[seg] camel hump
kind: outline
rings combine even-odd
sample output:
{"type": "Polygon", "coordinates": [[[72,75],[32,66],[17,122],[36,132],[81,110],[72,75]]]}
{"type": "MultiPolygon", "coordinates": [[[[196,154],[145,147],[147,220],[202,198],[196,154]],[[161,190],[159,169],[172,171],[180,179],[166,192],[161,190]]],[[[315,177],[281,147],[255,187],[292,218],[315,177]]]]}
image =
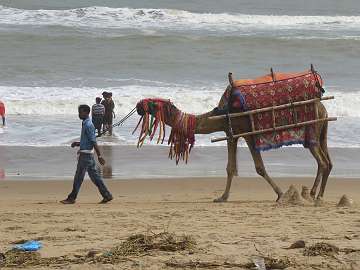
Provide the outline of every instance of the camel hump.
{"type": "Polygon", "coordinates": [[[274,78],[276,81],[289,79],[302,76],[309,74],[309,73],[308,69],[307,71],[292,73],[288,73],[276,72],[267,74],[263,76],[258,77],[251,79],[247,79],[235,80],[233,85],[235,86],[233,87],[238,87],[246,85],[252,85],[257,84],[268,83],[273,82],[274,78]]]}

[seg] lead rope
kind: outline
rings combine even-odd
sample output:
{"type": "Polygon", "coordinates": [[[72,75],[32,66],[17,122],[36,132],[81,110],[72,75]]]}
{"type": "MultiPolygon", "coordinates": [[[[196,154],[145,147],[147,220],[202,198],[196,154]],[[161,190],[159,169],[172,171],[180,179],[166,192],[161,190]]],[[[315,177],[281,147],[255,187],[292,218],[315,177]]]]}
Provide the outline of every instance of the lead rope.
{"type": "MultiPolygon", "coordinates": [[[[111,126],[113,127],[113,128],[118,126],[122,126],[125,121],[133,115],[136,111],[136,107],[134,107],[128,114],[119,121],[111,126]]],[[[111,129],[109,128],[105,130],[96,136],[98,137],[102,136],[104,134],[111,129]]]]}

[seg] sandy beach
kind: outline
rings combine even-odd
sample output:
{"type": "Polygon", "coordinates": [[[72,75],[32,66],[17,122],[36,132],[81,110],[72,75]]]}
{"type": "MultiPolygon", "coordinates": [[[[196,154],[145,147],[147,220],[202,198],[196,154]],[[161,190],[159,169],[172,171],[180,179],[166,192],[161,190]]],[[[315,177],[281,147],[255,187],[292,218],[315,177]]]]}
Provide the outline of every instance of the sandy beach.
{"type": "MultiPolygon", "coordinates": [[[[317,207],[311,204],[302,206],[285,205],[281,206],[274,202],[275,197],[268,185],[262,179],[238,177],[234,182],[229,202],[218,204],[211,201],[221,194],[225,184],[225,178],[202,178],[130,180],[107,180],[116,200],[107,205],[96,204],[101,199],[90,181],[86,181],[82,189],[76,205],[61,205],[58,201],[64,198],[71,187],[71,181],[0,181],[0,252],[5,252],[13,246],[13,242],[21,240],[40,239],[44,246],[40,251],[42,257],[57,257],[61,256],[78,257],[85,256],[92,250],[101,254],[122,243],[130,236],[140,233],[147,234],[166,232],[190,236],[195,240],[196,244],[191,251],[167,251],[151,250],[138,256],[130,256],[118,264],[86,263],[78,264],[68,263],[43,267],[27,266],[31,269],[177,269],[169,265],[169,261],[183,265],[196,262],[199,270],[202,263],[213,263],[214,267],[203,267],[207,269],[248,269],[239,266],[248,264],[256,256],[268,256],[274,258],[287,258],[291,263],[288,269],[360,269],[360,226],[358,196],[360,182],[355,179],[330,178],[324,204],[317,207]],[[304,249],[285,249],[298,240],[304,240],[307,248],[322,241],[340,248],[339,253],[326,256],[304,256],[304,249]],[[346,208],[335,207],[343,193],[354,200],[354,206],[346,208]]],[[[302,185],[311,186],[312,178],[284,178],[277,181],[285,191],[291,183],[300,189],[302,185]]]]}
{"type": "MultiPolygon", "coordinates": [[[[0,270],[25,269],[109,270],[114,269],[141,270],[213,269],[274,270],[360,270],[360,86],[360,0],[284,1],[253,0],[249,1],[80,0],[67,1],[49,0],[0,0],[0,100],[6,107],[6,122],[0,115],[0,270]],[[67,205],[60,203],[70,193],[78,162],[77,149],[69,146],[82,137],[81,149],[91,151],[94,141],[90,121],[80,122],[87,117],[88,108],[80,105],[93,106],[97,97],[112,96],[112,102],[107,98],[104,121],[114,123],[113,134],[97,138],[101,154],[99,170],[115,199],[107,204],[100,204],[101,196],[87,175],[75,204],[67,205]],[[312,187],[318,169],[325,179],[329,176],[324,198],[316,201],[302,195],[303,187],[312,187]],[[257,150],[276,149],[262,152],[260,158],[242,137],[235,152],[234,138],[213,143],[215,138],[232,135],[254,136],[257,150]],[[224,192],[227,173],[235,172],[235,163],[238,174],[233,180],[228,202],[214,203],[224,192]],[[15,247],[30,240],[39,241],[43,246],[35,252],[15,252],[15,247]],[[271,177],[284,193],[279,202],[270,185],[258,175],[271,177]],[[251,116],[224,117],[223,122],[209,116],[256,110],[251,116]],[[170,147],[170,157],[186,155],[193,144],[188,164],[168,159],[170,147]],[[264,76],[269,81],[250,85],[248,81],[264,76]],[[158,133],[164,136],[163,145],[156,145],[158,133]],[[254,134],[266,129],[269,135],[261,138],[254,134]],[[322,129],[313,128],[314,122],[306,122],[309,115],[322,129]],[[264,115],[263,108],[276,105],[264,115]],[[320,96],[326,110],[318,105],[320,96]],[[345,194],[345,205],[338,205],[345,194]],[[155,136],[153,142],[143,138],[155,136]],[[332,120],[328,126],[319,123],[332,120]],[[300,108],[298,101],[307,101],[300,108]],[[292,131],[281,130],[284,125],[292,131]],[[308,128],[301,128],[305,121],[308,128]]],[[[94,171],[93,160],[82,155],[79,163],[89,168],[94,171]]]]}

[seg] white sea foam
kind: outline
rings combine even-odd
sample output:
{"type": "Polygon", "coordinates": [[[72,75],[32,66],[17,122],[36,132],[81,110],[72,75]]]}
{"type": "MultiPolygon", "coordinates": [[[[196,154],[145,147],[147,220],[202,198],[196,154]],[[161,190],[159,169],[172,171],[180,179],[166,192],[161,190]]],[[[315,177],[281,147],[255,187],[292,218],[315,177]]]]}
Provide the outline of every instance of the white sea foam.
{"type": "Polygon", "coordinates": [[[129,85],[118,87],[101,89],[88,87],[83,88],[61,87],[14,87],[0,86],[0,95],[5,102],[7,107],[8,114],[39,115],[72,115],[77,114],[77,106],[83,103],[91,105],[93,104],[96,96],[100,96],[103,91],[112,92],[116,108],[117,114],[125,114],[135,107],[136,103],[141,99],[149,97],[161,97],[170,99],[183,110],[194,113],[200,113],[205,110],[209,110],[216,106],[221,96],[223,89],[195,88],[195,89],[188,86],[174,85],[142,86],[144,85],[129,85]]]}
{"type": "MultiPolygon", "coordinates": [[[[116,87],[99,89],[90,87],[79,88],[65,87],[30,87],[0,86],[0,95],[5,102],[7,107],[8,114],[35,115],[72,115],[77,114],[77,106],[83,103],[92,105],[96,96],[101,96],[102,91],[108,91],[113,93],[113,98],[116,106],[116,110],[119,115],[125,114],[135,107],[136,103],[141,99],[149,97],[158,97],[170,99],[180,109],[192,113],[202,113],[211,110],[217,105],[226,86],[219,86],[199,87],[187,85],[169,84],[158,82],[152,82],[150,86],[137,84],[133,84],[116,87]]],[[[341,117],[360,117],[360,91],[338,91],[328,86],[326,95],[335,95],[335,100],[323,102],[329,111],[329,115],[341,117]]]]}
{"type": "Polygon", "coordinates": [[[336,96],[334,100],[324,102],[325,105],[328,111],[328,114],[332,116],[345,117],[360,117],[360,106],[359,108],[360,100],[360,91],[352,91],[346,92],[334,91],[328,90],[327,94],[336,96]]]}
{"type": "MultiPolygon", "coordinates": [[[[0,135],[0,145],[63,145],[79,136],[79,125],[77,117],[77,106],[82,103],[93,104],[95,96],[100,96],[104,90],[113,92],[113,97],[116,104],[115,110],[117,115],[116,121],[129,112],[140,99],[148,97],[160,97],[170,99],[179,109],[191,113],[202,113],[213,109],[217,104],[226,86],[215,85],[208,87],[199,87],[187,85],[170,84],[158,82],[147,82],[146,86],[136,80],[136,83],[116,87],[99,89],[90,87],[77,88],[65,87],[32,87],[0,86],[0,96],[6,104],[8,115],[8,131],[0,135]]],[[[324,102],[330,116],[338,116],[339,120],[330,124],[329,135],[329,146],[334,147],[360,147],[360,144],[354,143],[358,137],[357,130],[360,114],[360,91],[339,92],[328,86],[326,95],[335,95],[335,100],[324,102]]],[[[119,138],[110,144],[129,145],[136,145],[137,136],[130,133],[136,124],[138,117],[134,116],[125,123],[124,127],[114,129],[119,138]]],[[[210,138],[224,135],[221,133],[208,135],[197,135],[196,146],[215,146],[224,145],[225,142],[214,144],[210,143],[210,138]]],[[[243,142],[239,145],[244,146],[243,142]]]]}
{"type": "Polygon", "coordinates": [[[92,7],[64,10],[28,10],[12,8],[0,6],[0,24],[21,25],[52,25],[72,27],[101,28],[134,29],[149,30],[154,29],[186,30],[232,31],[237,31],[245,29],[293,29],[337,31],[338,30],[360,30],[360,16],[299,16],[277,15],[252,15],[248,14],[210,13],[195,13],[183,10],[165,9],[140,9],[124,8],[92,7]]]}

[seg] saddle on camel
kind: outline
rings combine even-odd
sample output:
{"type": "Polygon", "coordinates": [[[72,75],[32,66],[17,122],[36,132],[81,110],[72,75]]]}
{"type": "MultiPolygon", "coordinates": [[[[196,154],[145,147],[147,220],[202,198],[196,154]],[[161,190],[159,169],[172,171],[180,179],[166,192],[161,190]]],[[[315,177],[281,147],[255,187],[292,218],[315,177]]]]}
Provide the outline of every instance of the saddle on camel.
{"type": "Polygon", "coordinates": [[[328,177],[332,169],[332,165],[327,146],[327,135],[328,121],[335,121],[336,117],[328,117],[327,112],[321,101],[333,99],[335,97],[322,97],[324,92],[322,79],[312,66],[310,70],[298,73],[274,73],[271,68],[271,74],[249,80],[234,80],[229,72],[229,84],[215,109],[204,114],[198,115],[187,114],[176,108],[170,100],[155,98],[144,99],[138,102],[136,107],[138,113],[141,117],[135,131],[141,126],[138,143],[138,147],[142,146],[147,136],[152,140],[159,129],[157,143],[163,143],[165,139],[165,125],[172,127],[168,142],[170,146],[169,157],[175,159],[177,165],[180,160],[188,161],[190,152],[195,142],[195,134],[209,134],[215,132],[222,131],[226,132],[226,137],[213,139],[212,142],[227,140],[228,151],[227,182],[225,190],[222,196],[213,201],[222,202],[228,199],[233,176],[238,175],[236,157],[238,138],[243,137],[247,143],[253,159],[257,173],[263,177],[271,186],[279,199],[283,193],[273,180],[267,174],[261,156],[261,151],[278,148],[285,145],[300,144],[309,149],[318,164],[318,171],[310,194],[314,199],[321,180],[321,185],[317,196],[318,200],[323,197],[328,177]]]}

